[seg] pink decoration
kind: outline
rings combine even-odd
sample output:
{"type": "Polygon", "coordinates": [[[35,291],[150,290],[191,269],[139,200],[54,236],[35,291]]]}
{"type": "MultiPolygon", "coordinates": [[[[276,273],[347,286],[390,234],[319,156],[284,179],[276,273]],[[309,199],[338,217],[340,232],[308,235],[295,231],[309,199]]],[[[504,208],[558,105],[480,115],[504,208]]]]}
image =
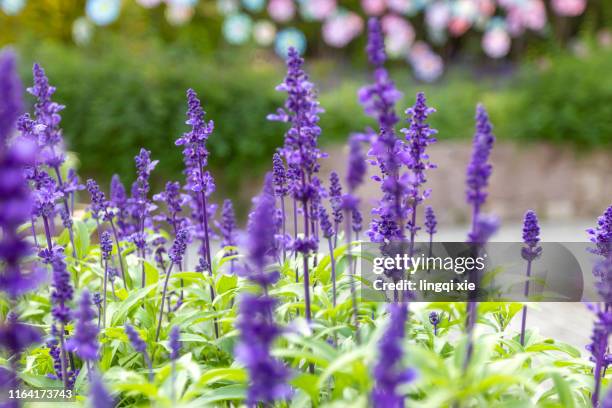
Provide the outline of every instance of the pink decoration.
{"type": "Polygon", "coordinates": [[[387,5],[385,0],[361,0],[361,5],[363,10],[367,15],[374,16],[378,16],[384,13],[387,5]]]}
{"type": "Polygon", "coordinates": [[[324,41],[329,45],[338,48],[342,48],[359,35],[363,28],[363,21],[361,17],[355,13],[351,12],[345,12],[343,13],[339,13],[326,20],[323,25],[322,32],[324,41]]]}
{"type": "Polygon", "coordinates": [[[294,16],[295,12],[295,6],[292,0],[271,0],[268,5],[267,9],[269,14],[272,19],[278,22],[287,22],[291,20],[294,16]]]}
{"type": "Polygon", "coordinates": [[[552,7],[555,12],[559,15],[572,17],[580,15],[586,10],[587,0],[552,0],[552,7]]]}
{"type": "Polygon", "coordinates": [[[484,51],[489,57],[494,58],[501,58],[507,55],[510,49],[511,45],[511,40],[509,35],[504,29],[500,28],[495,28],[488,31],[483,35],[482,42],[482,47],[484,51]]]}
{"type": "Polygon", "coordinates": [[[393,14],[382,18],[381,22],[383,30],[386,35],[386,39],[385,43],[388,53],[392,56],[406,55],[415,38],[415,33],[414,29],[407,19],[393,14]]]}

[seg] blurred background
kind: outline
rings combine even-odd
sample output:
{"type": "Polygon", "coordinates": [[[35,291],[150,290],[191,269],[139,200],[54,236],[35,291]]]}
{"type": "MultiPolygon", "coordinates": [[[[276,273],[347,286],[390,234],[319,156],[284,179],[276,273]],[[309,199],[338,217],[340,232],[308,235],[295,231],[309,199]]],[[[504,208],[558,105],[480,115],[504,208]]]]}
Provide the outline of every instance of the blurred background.
{"type": "MultiPolygon", "coordinates": [[[[211,151],[210,167],[217,182],[216,201],[232,196],[244,215],[276,148],[282,144],[284,125],[265,120],[284,100],[274,88],[284,77],[283,55],[293,45],[305,55],[309,74],[318,87],[323,108],[321,145],[331,155],[323,164],[324,177],[333,167],[343,173],[346,153],[344,145],[349,135],[373,124],[356,100],[359,88],[372,80],[365,53],[367,17],[380,16],[385,34],[391,75],[404,95],[400,111],[412,104],[416,91],[425,90],[429,104],[439,110],[430,120],[439,131],[439,142],[431,148],[432,161],[440,167],[430,172],[431,202],[442,222],[441,233],[450,239],[464,237],[469,208],[464,204],[464,173],[470,154],[476,102],[484,102],[494,124],[497,142],[492,159],[494,166],[488,210],[501,216],[505,223],[499,240],[520,240],[520,221],[525,210],[533,207],[544,221],[544,239],[585,241],[584,231],[612,200],[612,1],[601,0],[246,0],[0,0],[0,47],[10,45],[19,52],[24,83],[30,84],[32,62],[41,62],[57,91],[56,100],[65,105],[62,124],[69,149],[77,154],[81,177],[95,177],[105,186],[116,171],[127,184],[134,180],[133,158],[141,145],[162,161],[154,173],[158,189],[168,178],[182,180],[182,160],[174,141],[185,129],[185,90],[191,86],[200,94],[209,117],[217,126],[209,144],[211,151]]],[[[366,184],[360,191],[367,205],[379,195],[375,184],[366,184]]]]}

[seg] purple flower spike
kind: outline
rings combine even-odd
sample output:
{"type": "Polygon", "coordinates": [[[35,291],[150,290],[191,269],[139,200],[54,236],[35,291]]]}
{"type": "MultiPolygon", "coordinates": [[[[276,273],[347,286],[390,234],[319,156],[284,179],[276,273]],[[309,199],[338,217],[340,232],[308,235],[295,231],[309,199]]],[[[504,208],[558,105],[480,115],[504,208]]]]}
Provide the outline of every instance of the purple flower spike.
{"type": "Polygon", "coordinates": [[[187,229],[180,229],[177,234],[173,244],[169,252],[169,257],[174,265],[180,265],[183,259],[186,249],[189,236],[187,229]]]}
{"type": "Polygon", "coordinates": [[[53,303],[52,314],[54,318],[57,322],[66,325],[71,319],[70,308],[68,304],[73,298],[74,291],[71,282],[71,276],[67,269],[64,254],[64,248],[60,246],[55,246],[50,260],[53,272],[52,281],[52,289],[51,298],[53,303]]]}
{"type": "Polygon", "coordinates": [[[437,222],[435,214],[433,209],[430,205],[425,208],[425,223],[424,223],[426,231],[431,236],[437,232],[437,222]]]}
{"type": "Polygon", "coordinates": [[[16,315],[10,313],[5,324],[0,324],[0,346],[6,350],[12,355],[16,355],[24,351],[28,347],[41,341],[41,334],[39,330],[32,326],[19,322],[16,315]]]}
{"type": "Polygon", "coordinates": [[[244,270],[244,276],[261,287],[261,294],[245,294],[240,299],[239,315],[237,326],[241,333],[240,340],[235,350],[236,359],[245,366],[249,374],[249,387],[247,393],[247,406],[255,406],[260,402],[269,403],[289,397],[291,390],[287,382],[289,373],[284,364],[271,356],[270,351],[272,344],[281,331],[272,319],[275,302],[268,294],[268,287],[279,279],[279,272],[266,272],[265,268],[271,260],[275,246],[275,227],[271,221],[275,213],[275,201],[272,174],[266,174],[263,192],[254,201],[255,208],[249,217],[247,251],[249,263],[244,270]]]}
{"type": "Polygon", "coordinates": [[[285,166],[282,157],[278,152],[273,155],[273,178],[275,190],[275,194],[279,197],[283,197],[287,195],[288,190],[287,183],[287,176],[285,166]]]}
{"type": "Polygon", "coordinates": [[[44,69],[35,63],[33,68],[34,86],[27,89],[29,93],[37,98],[37,102],[34,106],[35,113],[38,123],[42,125],[38,140],[44,162],[52,168],[59,168],[65,159],[62,132],[59,126],[61,119],[60,113],[64,108],[64,106],[52,101],[52,97],[56,90],[56,88],[50,85],[45,73],[44,69]]]}
{"type": "Polygon", "coordinates": [[[340,183],[340,179],[338,175],[335,171],[331,171],[330,178],[329,197],[332,210],[332,215],[334,223],[334,228],[337,232],[338,226],[343,222],[343,211],[342,188],[340,183]]]}
{"type": "Polygon", "coordinates": [[[417,375],[416,369],[402,367],[401,363],[403,356],[403,344],[405,333],[405,326],[408,315],[407,305],[403,303],[391,303],[389,307],[390,314],[388,326],[386,330],[378,344],[378,361],[374,368],[374,376],[376,383],[371,395],[372,403],[375,408],[391,407],[403,407],[405,397],[398,394],[397,388],[403,384],[409,383],[415,379],[417,375]]]}
{"type": "Polygon", "coordinates": [[[109,393],[104,384],[99,374],[95,374],[92,378],[89,395],[90,405],[93,408],[115,408],[115,401],[109,393]]]}
{"type": "Polygon", "coordinates": [[[135,330],[133,326],[129,325],[125,325],[125,332],[134,350],[140,353],[146,353],[146,343],[142,339],[137,331],[135,330]]]}
{"type": "Polygon", "coordinates": [[[474,229],[468,234],[469,242],[481,245],[487,243],[490,237],[496,233],[499,228],[500,222],[497,217],[488,215],[480,214],[476,219],[474,223],[474,229]]]}
{"type": "Polygon", "coordinates": [[[100,247],[102,254],[102,258],[107,261],[110,260],[113,246],[112,242],[111,235],[108,231],[104,231],[100,236],[100,247]]]}
{"type": "Polygon", "coordinates": [[[366,114],[378,120],[379,130],[385,130],[393,133],[393,130],[399,119],[395,112],[395,103],[401,99],[402,95],[396,88],[394,83],[390,78],[384,66],[386,58],[384,47],[384,39],[380,23],[377,18],[371,18],[368,23],[368,42],[366,50],[369,58],[370,63],[374,66],[374,83],[361,88],[357,97],[364,108],[366,114]]]}
{"type": "Polygon", "coordinates": [[[597,246],[591,251],[595,254],[608,258],[612,258],[612,205],[607,208],[603,215],[598,218],[597,227],[587,230],[587,231],[591,237],[591,241],[597,246]]]}
{"type": "Polygon", "coordinates": [[[0,144],[5,144],[8,138],[13,130],[19,116],[23,110],[23,104],[22,85],[17,70],[17,63],[15,53],[10,49],[0,51],[0,144]]]}
{"type": "Polygon", "coordinates": [[[78,356],[84,360],[93,361],[97,360],[98,356],[99,347],[97,338],[98,334],[98,328],[93,319],[97,317],[97,315],[93,308],[89,292],[84,289],[79,304],[79,308],[76,315],[77,319],[75,330],[75,335],[67,342],[66,346],[68,350],[75,351],[78,356]]]}
{"type": "Polygon", "coordinates": [[[329,219],[327,212],[323,206],[319,206],[319,219],[320,227],[324,237],[327,238],[331,238],[334,234],[334,230],[332,225],[329,219]]]}
{"type": "Polygon", "coordinates": [[[179,326],[173,326],[170,333],[169,343],[171,352],[170,353],[170,359],[174,361],[178,359],[180,355],[180,330],[179,326]]]}
{"type": "Polygon", "coordinates": [[[349,148],[348,169],[346,179],[347,186],[350,192],[353,192],[358,186],[362,184],[366,171],[367,171],[365,157],[362,151],[360,138],[352,137],[349,141],[349,148]]]}
{"type": "Polygon", "coordinates": [[[471,160],[467,169],[467,189],[466,193],[468,203],[473,204],[473,220],[479,214],[481,206],[484,204],[487,196],[485,189],[488,184],[488,180],[492,172],[492,166],[488,162],[489,158],[495,139],[487,112],[482,105],[478,105],[476,119],[476,131],[473,141],[473,148],[471,160]]]}
{"type": "MultiPolygon", "coordinates": [[[[231,246],[233,247],[237,246],[237,239],[236,235],[237,229],[235,215],[233,205],[231,200],[227,199],[223,201],[222,214],[222,221],[219,227],[223,238],[221,244],[223,247],[227,247],[231,246]]],[[[231,250],[227,252],[226,251],[225,256],[230,256],[236,254],[236,250],[231,250]]]]}
{"type": "Polygon", "coordinates": [[[528,210],[525,215],[523,226],[523,241],[526,246],[522,250],[522,257],[526,260],[530,261],[536,259],[541,254],[542,248],[538,246],[540,240],[539,236],[540,232],[537,215],[533,210],[528,210]]]}

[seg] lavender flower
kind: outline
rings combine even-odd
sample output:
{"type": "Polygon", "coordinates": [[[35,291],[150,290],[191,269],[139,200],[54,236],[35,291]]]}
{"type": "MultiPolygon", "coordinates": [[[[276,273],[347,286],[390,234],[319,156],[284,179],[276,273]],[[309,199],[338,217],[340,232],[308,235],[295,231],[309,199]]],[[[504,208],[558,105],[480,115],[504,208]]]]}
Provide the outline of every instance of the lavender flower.
{"type": "Polygon", "coordinates": [[[0,131],[0,140],[4,144],[14,129],[17,119],[23,110],[23,106],[22,85],[17,70],[17,61],[14,52],[10,49],[0,50],[0,102],[0,131]]]}
{"type": "Polygon", "coordinates": [[[129,236],[132,232],[128,219],[129,215],[127,194],[124,186],[120,179],[119,175],[115,174],[111,179],[110,190],[110,204],[117,209],[116,213],[117,219],[117,224],[120,233],[119,236],[124,237],[129,236]]]}
{"type": "Polygon", "coordinates": [[[473,230],[468,234],[469,242],[476,244],[484,245],[489,239],[498,230],[500,223],[497,217],[488,215],[480,214],[475,220],[473,230]]]}
{"type": "Polygon", "coordinates": [[[92,217],[98,221],[103,218],[107,211],[108,205],[105,195],[100,189],[97,183],[92,179],[88,179],[86,183],[86,187],[90,195],[91,201],[91,208],[92,217]]]}
{"type": "Polygon", "coordinates": [[[612,205],[607,208],[603,215],[598,218],[597,226],[588,230],[587,231],[591,237],[591,241],[597,246],[591,251],[595,254],[608,258],[612,258],[612,205]]]}
{"type": "Polygon", "coordinates": [[[404,407],[404,396],[398,394],[397,388],[403,384],[409,383],[415,379],[417,374],[415,370],[411,368],[406,369],[402,366],[403,350],[402,344],[405,336],[405,325],[407,320],[408,314],[407,306],[402,303],[393,303],[389,305],[390,316],[388,326],[386,330],[378,344],[378,361],[375,366],[373,372],[376,383],[371,395],[372,399],[372,403],[374,407],[404,407]]]}
{"type": "MultiPolygon", "coordinates": [[[[148,195],[150,188],[149,179],[151,173],[156,166],[158,162],[157,160],[151,160],[151,152],[145,149],[141,149],[139,153],[135,158],[137,178],[132,187],[132,195],[130,202],[133,209],[133,217],[136,219],[138,227],[132,236],[132,240],[141,253],[143,259],[146,251],[146,237],[144,231],[152,206],[149,200],[148,195]]],[[[144,276],[144,265],[143,268],[143,278],[144,276]]],[[[143,288],[144,286],[144,278],[143,280],[143,288]]]]}
{"type": "MultiPolygon", "coordinates": [[[[201,239],[200,254],[205,259],[199,259],[200,269],[207,269],[212,277],[212,261],[210,244],[209,213],[211,209],[207,203],[209,197],[215,189],[214,179],[210,173],[203,170],[207,166],[209,153],[206,147],[206,143],[214,128],[214,122],[205,120],[205,113],[194,89],[187,90],[188,106],[187,119],[186,124],[192,128],[176,140],[175,144],[183,147],[183,157],[187,182],[186,187],[195,197],[192,217],[197,221],[196,237],[201,239]]],[[[217,339],[219,335],[218,323],[215,319],[214,326],[217,339]]],[[[210,285],[211,301],[215,299],[214,287],[210,285]]]]}
{"type": "Polygon", "coordinates": [[[92,378],[89,394],[90,406],[94,408],[115,408],[115,401],[109,393],[104,384],[100,375],[96,373],[92,378]]]}
{"type": "Polygon", "coordinates": [[[39,330],[32,326],[20,322],[16,314],[10,312],[5,323],[0,323],[0,346],[9,352],[9,355],[18,355],[28,347],[41,341],[41,334],[39,330]]]}
{"type": "Polygon", "coordinates": [[[329,219],[327,212],[323,206],[319,206],[319,221],[322,233],[325,238],[331,238],[334,234],[334,230],[332,225],[329,219]]]}
{"type": "Polygon", "coordinates": [[[273,158],[273,179],[275,190],[275,195],[278,197],[282,197],[286,196],[288,192],[287,181],[287,176],[286,171],[282,157],[279,153],[274,153],[273,158]]]}
{"type": "Polygon", "coordinates": [[[431,136],[438,132],[431,128],[426,122],[429,115],[436,110],[426,105],[426,99],[424,93],[419,92],[416,97],[416,101],[414,106],[406,110],[406,114],[410,116],[409,122],[409,128],[402,129],[407,141],[407,154],[405,158],[405,163],[407,167],[411,172],[411,176],[409,180],[410,189],[408,198],[411,203],[411,218],[407,224],[407,228],[410,232],[410,245],[409,256],[412,256],[414,245],[415,236],[420,227],[417,226],[416,221],[417,207],[429,194],[429,190],[420,191],[421,186],[426,182],[425,171],[437,167],[428,161],[429,157],[426,153],[426,147],[437,140],[431,136]]]}
{"type": "Polygon", "coordinates": [[[79,309],[76,315],[77,321],[75,328],[75,334],[71,339],[67,341],[66,346],[68,350],[75,351],[79,357],[90,362],[97,360],[99,347],[97,338],[98,334],[98,327],[92,320],[97,316],[92,307],[92,304],[89,292],[84,289],[79,304],[79,309]]]}
{"type": "Polygon", "coordinates": [[[102,254],[102,258],[107,261],[111,259],[112,245],[111,234],[107,231],[105,231],[101,233],[100,238],[100,247],[102,254]]]}
{"type": "Polygon", "coordinates": [[[29,93],[37,98],[37,102],[34,106],[35,114],[38,122],[43,125],[42,130],[39,136],[39,144],[41,151],[41,155],[44,159],[44,163],[57,170],[65,160],[62,131],[59,127],[61,120],[60,112],[64,109],[64,106],[55,102],[51,99],[57,88],[50,85],[45,73],[44,69],[35,63],[33,69],[34,81],[34,86],[27,89],[29,93]]]}
{"type": "Polygon", "coordinates": [[[164,202],[167,210],[165,213],[155,217],[156,220],[166,222],[172,227],[175,234],[177,233],[179,229],[187,224],[187,219],[181,216],[183,210],[183,206],[189,201],[189,196],[180,193],[181,188],[180,183],[171,181],[166,183],[165,189],[164,191],[153,196],[153,201],[164,202]]]}
{"type": "Polygon", "coordinates": [[[476,117],[476,131],[473,141],[473,148],[471,160],[467,169],[467,188],[466,193],[468,203],[472,204],[473,208],[473,223],[474,223],[487,196],[485,189],[488,184],[488,180],[492,172],[492,166],[488,163],[489,157],[495,140],[487,112],[482,105],[478,105],[476,117]]]}
{"type": "Polygon", "coordinates": [[[605,372],[611,360],[608,354],[608,341],[612,328],[612,314],[607,307],[603,309],[597,304],[594,308],[596,318],[591,337],[591,343],[587,346],[587,350],[591,352],[591,360],[595,363],[594,372],[595,385],[592,395],[592,401],[593,407],[599,407],[599,396],[601,385],[601,379],[605,372]]]}
{"type": "Polygon", "coordinates": [[[437,228],[437,222],[435,214],[433,209],[431,206],[427,206],[426,208],[425,206],[425,220],[424,224],[426,232],[430,235],[430,241],[433,236],[437,231],[436,226],[437,228]]]}
{"type": "Polygon", "coordinates": [[[152,364],[146,349],[146,343],[142,339],[137,331],[130,325],[125,325],[125,332],[131,344],[135,351],[143,355],[144,360],[148,367],[149,371],[149,382],[153,382],[153,373],[152,364]]]}
{"type": "Polygon", "coordinates": [[[395,105],[397,101],[401,99],[402,95],[395,87],[394,83],[390,78],[384,66],[386,58],[384,47],[384,40],[380,22],[375,18],[371,18],[368,23],[368,37],[367,52],[370,62],[374,67],[374,83],[361,88],[358,95],[359,101],[364,108],[366,114],[378,120],[379,130],[393,133],[393,129],[399,120],[395,112],[395,105]]]}
{"type": "Polygon", "coordinates": [[[352,136],[349,141],[349,148],[348,169],[346,177],[346,181],[349,191],[353,192],[358,186],[362,184],[366,171],[367,171],[365,159],[361,147],[361,140],[357,137],[352,136]]]}
{"type": "Polygon", "coordinates": [[[71,282],[71,277],[65,262],[64,248],[60,246],[53,247],[53,254],[51,260],[51,264],[53,272],[52,279],[52,288],[51,298],[53,305],[52,314],[57,323],[64,325],[70,322],[71,318],[70,308],[68,304],[73,298],[74,291],[71,282]]]}
{"type": "Polygon", "coordinates": [[[440,322],[440,315],[438,312],[434,311],[431,311],[429,315],[429,320],[432,325],[434,329],[434,336],[437,336],[438,326],[440,322]]]}
{"type": "Polygon", "coordinates": [[[329,197],[332,210],[332,214],[334,225],[334,231],[338,232],[338,226],[342,223],[343,219],[342,196],[342,188],[338,174],[334,170],[330,174],[330,178],[329,197]]]}
{"type": "MultiPolygon", "coordinates": [[[[219,227],[222,237],[222,241],[221,243],[222,247],[233,247],[237,246],[237,239],[236,235],[237,229],[235,215],[233,205],[231,200],[227,199],[223,201],[222,213],[221,215],[222,219],[219,227]]],[[[237,254],[236,250],[232,249],[225,252],[224,256],[231,256],[237,254]]]]}
{"type": "Polygon", "coordinates": [[[272,344],[281,331],[272,319],[275,302],[268,294],[268,287],[279,279],[278,271],[266,272],[265,268],[272,259],[271,254],[275,247],[274,227],[270,222],[274,214],[274,196],[272,175],[268,174],[265,179],[263,192],[254,200],[254,209],[249,218],[247,248],[248,262],[243,271],[244,276],[261,287],[261,294],[245,294],[240,298],[239,315],[236,325],[240,331],[240,340],[235,350],[236,358],[246,367],[249,374],[249,387],[247,393],[247,405],[255,407],[259,402],[269,403],[289,397],[291,390],[286,381],[289,374],[284,364],[271,356],[270,349],[272,344]]]}
{"type": "Polygon", "coordinates": [[[171,352],[170,355],[170,359],[174,361],[178,359],[180,354],[180,330],[179,326],[173,326],[170,333],[170,338],[169,343],[171,352]]]}
{"type": "MultiPolygon", "coordinates": [[[[523,258],[527,261],[527,266],[526,275],[527,279],[525,283],[524,295],[527,300],[529,295],[529,291],[532,263],[542,252],[542,248],[538,246],[540,230],[536,213],[532,210],[530,210],[525,213],[523,228],[523,241],[525,245],[522,249],[521,253],[523,258]]],[[[524,345],[527,313],[527,308],[523,305],[520,341],[521,345],[524,345]]]]}

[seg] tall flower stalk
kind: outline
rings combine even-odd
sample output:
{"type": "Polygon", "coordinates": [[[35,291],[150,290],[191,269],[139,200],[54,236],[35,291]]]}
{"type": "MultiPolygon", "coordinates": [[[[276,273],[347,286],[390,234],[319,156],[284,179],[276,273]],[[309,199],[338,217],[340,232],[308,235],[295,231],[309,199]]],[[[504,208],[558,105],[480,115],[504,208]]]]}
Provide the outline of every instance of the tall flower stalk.
{"type": "MultiPolygon", "coordinates": [[[[68,231],[72,249],[72,257],[77,258],[72,221],[70,217],[69,195],[62,177],[61,167],[65,160],[63,135],[59,125],[61,121],[60,112],[66,107],[53,101],[52,97],[57,88],[50,85],[44,69],[35,63],[33,69],[34,85],[26,90],[37,99],[34,108],[36,122],[39,126],[37,136],[39,147],[39,154],[43,163],[54,171],[57,182],[57,191],[63,204],[63,208],[60,213],[64,226],[68,231]]],[[[45,228],[47,228],[49,220],[45,220],[45,228]]]]}
{"type": "Polygon", "coordinates": [[[281,235],[282,261],[285,262],[286,258],[286,245],[287,241],[286,220],[285,198],[288,194],[288,188],[287,184],[288,180],[286,168],[282,158],[278,152],[273,155],[273,179],[275,196],[280,200],[281,220],[282,221],[281,228],[281,235]]]}
{"type": "MultiPolygon", "coordinates": [[[[522,258],[527,262],[526,273],[526,279],[524,291],[524,295],[527,300],[529,294],[531,273],[532,271],[532,262],[539,257],[542,251],[542,247],[538,245],[540,238],[540,229],[535,211],[530,210],[525,213],[523,228],[523,238],[524,246],[521,251],[522,258]]],[[[527,313],[527,308],[524,304],[522,311],[521,329],[520,338],[520,342],[524,347],[525,341],[525,336],[527,313]]]]}
{"type": "Polygon", "coordinates": [[[243,294],[240,299],[237,326],[240,332],[240,339],[235,349],[236,359],[245,366],[249,375],[249,381],[247,393],[247,406],[256,407],[259,403],[270,404],[290,396],[291,389],[287,383],[289,373],[287,367],[271,355],[271,346],[282,330],[273,321],[273,313],[276,302],[269,294],[270,287],[281,277],[278,271],[269,272],[267,268],[275,256],[275,227],[270,221],[275,215],[275,200],[272,183],[272,178],[269,173],[266,178],[263,191],[255,200],[255,207],[249,218],[248,231],[248,239],[246,247],[248,261],[241,274],[258,287],[258,293],[243,294]]]}
{"type": "MultiPolygon", "coordinates": [[[[28,346],[41,342],[40,333],[34,327],[21,323],[15,309],[17,297],[36,288],[42,277],[36,264],[27,265],[23,263],[33,250],[28,243],[19,233],[19,226],[30,220],[33,202],[23,171],[24,166],[33,164],[37,147],[28,140],[18,139],[9,147],[9,140],[15,129],[15,125],[23,107],[21,84],[17,71],[17,63],[15,55],[9,50],[2,50],[0,54],[0,232],[0,290],[8,296],[10,307],[6,322],[0,322],[0,349],[4,349],[8,354],[6,375],[0,389],[18,389],[19,383],[17,372],[22,353],[28,346]]],[[[4,397],[0,397],[0,403],[5,402],[4,397]]]]}
{"type": "Polygon", "coordinates": [[[134,327],[128,324],[129,325],[125,325],[125,332],[134,350],[142,355],[145,362],[148,368],[148,380],[150,383],[153,382],[153,369],[151,360],[146,348],[146,344],[134,327]]]}
{"type": "Polygon", "coordinates": [[[433,256],[432,255],[433,245],[433,237],[437,230],[437,221],[434,210],[430,205],[425,208],[425,220],[424,224],[426,233],[428,234],[429,243],[428,250],[429,257],[433,256]]]}
{"type": "MultiPolygon", "coordinates": [[[[222,240],[221,244],[223,248],[233,247],[234,248],[237,246],[237,228],[235,214],[232,201],[228,199],[223,201],[221,220],[219,227],[222,236],[222,240]]],[[[238,254],[237,249],[227,249],[224,253],[224,257],[234,256],[238,254]]],[[[235,263],[236,259],[230,259],[230,274],[234,275],[235,269],[235,263]]],[[[283,253],[284,251],[284,245],[283,247],[283,253]]]]}
{"type": "Polygon", "coordinates": [[[98,328],[95,322],[96,313],[92,306],[91,296],[85,288],[81,296],[78,310],[76,314],[77,322],[75,328],[75,335],[67,341],[66,345],[67,349],[73,351],[83,360],[84,360],[88,370],[88,375],[91,380],[92,376],[92,366],[99,357],[98,328]]]}
{"type": "Polygon", "coordinates": [[[176,385],[176,362],[180,356],[180,330],[179,326],[173,326],[170,332],[169,338],[170,354],[169,356],[171,361],[172,368],[172,372],[171,374],[172,378],[171,397],[172,401],[176,401],[175,389],[176,385]]]}
{"type": "Polygon", "coordinates": [[[145,261],[147,250],[147,244],[145,230],[153,206],[148,197],[150,190],[149,180],[151,173],[155,168],[158,162],[157,160],[151,160],[151,152],[145,149],[141,149],[138,155],[134,157],[137,177],[132,187],[131,205],[133,209],[133,216],[136,221],[136,229],[130,238],[137,248],[140,257],[141,275],[141,286],[143,289],[146,283],[145,266],[145,261]]]}
{"type": "Polygon", "coordinates": [[[276,114],[268,115],[268,119],[278,121],[290,123],[290,128],[285,134],[284,146],[280,150],[284,157],[291,172],[289,189],[295,201],[301,204],[303,220],[303,236],[295,239],[293,245],[294,252],[302,254],[305,308],[306,320],[311,321],[310,277],[309,272],[309,255],[318,248],[316,237],[316,225],[312,221],[318,219],[318,213],[312,213],[313,209],[312,200],[316,199],[319,193],[316,183],[315,175],[319,169],[318,160],[325,155],[318,148],[318,138],[321,132],[319,125],[319,115],[322,111],[317,100],[314,86],[303,69],[304,61],[299,55],[296,49],[290,48],[288,52],[287,65],[288,71],[283,83],[276,88],[280,91],[288,94],[283,108],[279,108],[276,114]]]}
{"type": "Polygon", "coordinates": [[[185,253],[189,236],[188,235],[187,229],[180,229],[177,234],[174,242],[170,250],[169,255],[171,262],[166,273],[161,299],[158,322],[156,332],[156,340],[158,342],[163,318],[164,307],[168,286],[169,279],[174,266],[178,266],[182,264],[183,257],[185,253]]]}
{"type": "Polygon", "coordinates": [[[594,371],[594,389],[591,399],[594,407],[598,407],[601,384],[601,380],[611,359],[608,353],[609,337],[612,332],[612,205],[598,218],[597,227],[587,230],[594,245],[591,252],[602,257],[594,266],[593,273],[596,278],[596,286],[603,303],[592,306],[596,316],[591,338],[592,342],[587,348],[592,353],[592,360],[595,364],[594,371]]]}
{"type": "MultiPolygon", "coordinates": [[[[188,108],[186,124],[192,128],[176,140],[175,144],[183,147],[183,156],[185,167],[185,173],[187,181],[186,188],[196,196],[197,231],[196,236],[201,239],[200,254],[205,258],[200,260],[200,264],[212,277],[212,261],[210,243],[209,220],[209,207],[207,201],[208,196],[214,191],[214,181],[211,174],[204,170],[208,163],[209,153],[205,145],[214,128],[213,121],[206,121],[204,111],[194,89],[187,90],[188,108]]],[[[218,323],[215,318],[214,325],[215,337],[219,337],[218,323]]],[[[210,288],[211,303],[215,297],[214,287],[211,283],[210,288]]]]}
{"type": "Polygon", "coordinates": [[[402,363],[403,355],[403,345],[408,314],[407,304],[401,303],[392,303],[388,305],[389,311],[389,318],[388,325],[383,335],[378,344],[378,359],[373,372],[375,381],[375,385],[371,395],[372,407],[379,408],[393,407],[400,408],[405,406],[405,396],[399,393],[398,387],[414,380],[418,373],[412,368],[405,368],[402,363]]]}
{"type": "Polygon", "coordinates": [[[106,327],[107,305],[109,273],[109,262],[111,258],[112,246],[112,242],[110,234],[108,231],[103,231],[100,237],[100,247],[102,255],[104,272],[103,283],[103,301],[102,305],[103,309],[102,322],[103,327],[106,327]]]}

